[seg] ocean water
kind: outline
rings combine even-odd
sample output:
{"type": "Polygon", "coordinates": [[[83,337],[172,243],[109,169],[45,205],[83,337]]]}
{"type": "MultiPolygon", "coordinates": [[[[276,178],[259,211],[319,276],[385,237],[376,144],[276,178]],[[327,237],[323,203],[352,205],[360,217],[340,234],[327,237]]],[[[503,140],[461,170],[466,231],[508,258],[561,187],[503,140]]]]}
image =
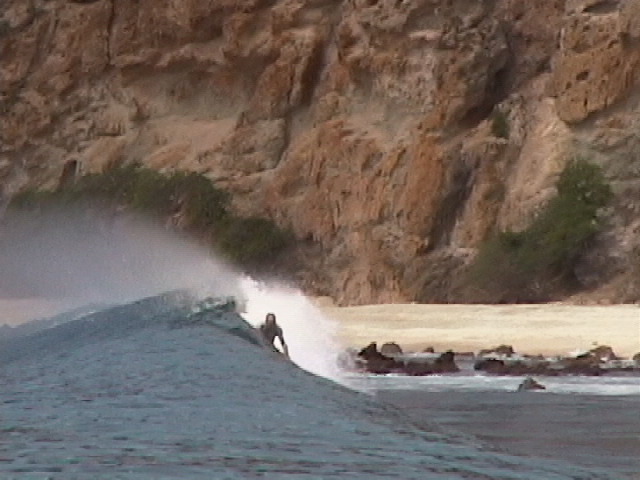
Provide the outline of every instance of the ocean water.
{"type": "MultiPolygon", "coordinates": [[[[0,479],[126,479],[147,480],[170,479],[319,479],[336,478],[373,479],[500,480],[621,479],[618,474],[596,466],[582,467],[554,459],[509,454],[473,437],[450,431],[431,419],[417,421],[403,409],[309,372],[262,348],[244,318],[208,302],[207,308],[188,295],[161,295],[111,308],[19,338],[0,343],[0,479]]],[[[333,356],[331,336],[322,334],[322,324],[315,324],[311,331],[284,328],[295,361],[310,362],[306,368],[330,375],[338,374],[316,356],[333,356]]],[[[256,286],[257,303],[247,302],[247,316],[257,320],[268,306],[258,308],[260,287],[256,286]]],[[[302,311],[311,307],[299,298],[302,311]]],[[[284,322],[287,315],[278,308],[284,322]]]]}
{"type": "Polygon", "coordinates": [[[547,389],[528,392],[516,392],[524,376],[494,376],[474,371],[472,362],[459,360],[461,371],[455,374],[414,377],[398,375],[373,375],[349,374],[342,380],[352,388],[365,392],[386,403],[395,406],[420,426],[427,418],[431,429],[434,423],[450,433],[455,432],[513,454],[559,459],[587,468],[604,469],[620,479],[640,480],[640,377],[622,374],[597,377],[574,376],[540,377],[535,379],[547,389]]]}
{"type": "Polygon", "coordinates": [[[542,392],[501,392],[496,390],[479,392],[466,391],[448,392],[443,391],[397,390],[377,390],[376,398],[394,405],[408,415],[418,424],[429,418],[450,433],[455,431],[510,453],[545,458],[561,459],[583,467],[605,469],[619,479],[640,479],[640,434],[638,412],[640,405],[640,397],[633,395],[621,395],[565,394],[542,392]]]}

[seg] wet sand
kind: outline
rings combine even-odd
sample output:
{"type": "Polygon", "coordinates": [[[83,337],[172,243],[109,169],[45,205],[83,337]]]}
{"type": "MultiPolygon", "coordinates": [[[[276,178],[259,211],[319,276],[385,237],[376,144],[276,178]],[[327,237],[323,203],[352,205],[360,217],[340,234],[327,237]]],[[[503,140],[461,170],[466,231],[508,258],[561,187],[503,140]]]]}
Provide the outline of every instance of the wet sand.
{"type": "Polygon", "coordinates": [[[338,322],[338,336],[345,346],[359,348],[375,340],[379,344],[394,340],[406,350],[421,350],[430,345],[437,350],[474,351],[507,343],[520,353],[551,355],[573,353],[590,349],[595,345],[610,345],[619,356],[631,356],[640,351],[640,305],[590,306],[578,306],[558,304],[530,305],[447,305],[391,304],[350,307],[337,307],[320,303],[320,309],[338,322]]]}

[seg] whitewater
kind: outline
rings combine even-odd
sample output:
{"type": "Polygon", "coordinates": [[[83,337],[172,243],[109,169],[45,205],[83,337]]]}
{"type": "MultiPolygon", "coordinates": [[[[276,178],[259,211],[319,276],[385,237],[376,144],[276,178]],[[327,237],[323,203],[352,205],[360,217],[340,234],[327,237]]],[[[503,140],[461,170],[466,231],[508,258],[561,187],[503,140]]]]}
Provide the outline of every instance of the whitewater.
{"type": "MultiPolygon", "coordinates": [[[[56,308],[54,319],[31,323],[35,328],[0,340],[0,479],[30,480],[121,479],[134,480],[181,479],[317,479],[340,478],[368,479],[527,480],[621,480],[620,472],[596,465],[583,466],[547,457],[510,453],[461,430],[449,429],[437,411],[417,416],[413,396],[402,406],[401,397],[384,398],[385,387],[375,384],[395,379],[350,378],[335,367],[340,348],[335,339],[336,325],[295,289],[268,286],[242,276],[189,241],[135,220],[105,218],[90,224],[67,213],[52,217],[46,226],[29,224],[22,234],[0,235],[0,292],[10,299],[44,299],[56,308]],[[283,326],[293,363],[264,348],[254,330],[268,312],[274,312],[283,326]]],[[[443,392],[447,405],[455,402],[457,392],[443,392]]],[[[5,323],[14,323],[5,311],[5,323]]]]}

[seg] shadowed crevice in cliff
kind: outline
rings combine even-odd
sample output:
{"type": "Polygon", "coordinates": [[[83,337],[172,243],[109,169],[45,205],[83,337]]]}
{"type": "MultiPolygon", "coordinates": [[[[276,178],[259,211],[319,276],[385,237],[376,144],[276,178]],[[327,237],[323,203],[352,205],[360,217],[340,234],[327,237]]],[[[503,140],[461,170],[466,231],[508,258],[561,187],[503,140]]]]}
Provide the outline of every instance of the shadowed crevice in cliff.
{"type": "Polygon", "coordinates": [[[494,110],[496,106],[506,99],[510,94],[513,81],[512,69],[514,65],[513,56],[510,54],[504,65],[493,74],[487,82],[482,101],[477,105],[468,110],[463,116],[459,122],[459,126],[466,130],[474,128],[489,117],[494,110]]]}
{"type": "Polygon", "coordinates": [[[116,0],[109,0],[110,5],[109,18],[107,23],[106,36],[106,41],[107,69],[113,65],[113,39],[114,29],[116,14],[116,0]]]}
{"type": "Polygon", "coordinates": [[[617,0],[602,0],[591,5],[587,7],[582,12],[594,15],[606,15],[618,11],[620,2],[617,0]]]}
{"type": "Polygon", "coordinates": [[[431,240],[429,247],[429,251],[448,246],[450,242],[452,232],[461,214],[473,188],[474,180],[474,168],[467,166],[463,158],[457,158],[454,165],[448,173],[447,187],[436,211],[433,224],[429,236],[431,240]]]}
{"type": "Polygon", "coordinates": [[[300,107],[310,107],[315,93],[319,85],[323,70],[326,64],[327,46],[324,42],[319,42],[314,45],[306,66],[301,77],[301,85],[302,89],[299,103],[300,107]]]}

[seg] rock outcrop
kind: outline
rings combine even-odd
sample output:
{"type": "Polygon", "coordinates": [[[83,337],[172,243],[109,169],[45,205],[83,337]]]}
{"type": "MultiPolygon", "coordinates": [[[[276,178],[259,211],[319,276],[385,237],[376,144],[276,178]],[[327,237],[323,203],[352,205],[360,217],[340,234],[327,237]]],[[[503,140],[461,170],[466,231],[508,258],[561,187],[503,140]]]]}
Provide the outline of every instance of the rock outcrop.
{"type": "Polygon", "coordinates": [[[552,194],[559,171],[576,155],[587,156],[602,165],[617,194],[606,229],[576,270],[576,280],[589,291],[588,301],[627,301],[639,299],[632,259],[640,245],[640,171],[636,160],[640,147],[640,6],[633,0],[499,0],[484,2],[417,0],[397,2],[358,0],[281,0],[267,3],[257,0],[150,0],[126,1],[5,0],[0,17],[0,191],[7,197],[24,188],[54,188],[80,174],[134,161],[159,169],[184,169],[203,173],[231,192],[239,214],[264,216],[293,231],[300,242],[305,265],[297,280],[307,292],[332,296],[340,304],[410,301],[466,301],[454,290],[455,278],[494,229],[523,229],[552,194]],[[509,131],[496,131],[495,115],[503,116],[509,131]]]}
{"type": "Polygon", "coordinates": [[[402,349],[397,343],[393,342],[388,342],[386,343],[385,343],[381,346],[380,351],[383,355],[389,356],[398,355],[403,353],[402,349]]]}
{"type": "Polygon", "coordinates": [[[632,359],[623,359],[614,355],[610,347],[599,347],[586,353],[573,357],[544,358],[544,357],[514,355],[508,357],[496,358],[490,354],[488,356],[478,355],[473,364],[473,370],[482,371],[488,374],[505,376],[512,375],[518,376],[525,375],[550,376],[569,375],[594,376],[623,374],[636,376],[640,375],[640,370],[636,361],[632,359]]]}
{"type": "Polygon", "coordinates": [[[441,354],[434,358],[407,357],[400,355],[390,356],[378,351],[376,342],[372,342],[357,353],[354,363],[355,369],[374,374],[387,374],[392,373],[413,376],[421,376],[450,373],[455,373],[459,371],[459,368],[455,362],[455,355],[453,351],[448,351],[441,354]]]}
{"type": "Polygon", "coordinates": [[[518,386],[517,390],[518,392],[536,390],[544,390],[547,388],[541,384],[536,381],[532,377],[528,377],[518,386]]]}

